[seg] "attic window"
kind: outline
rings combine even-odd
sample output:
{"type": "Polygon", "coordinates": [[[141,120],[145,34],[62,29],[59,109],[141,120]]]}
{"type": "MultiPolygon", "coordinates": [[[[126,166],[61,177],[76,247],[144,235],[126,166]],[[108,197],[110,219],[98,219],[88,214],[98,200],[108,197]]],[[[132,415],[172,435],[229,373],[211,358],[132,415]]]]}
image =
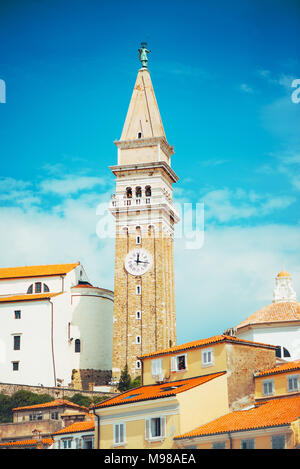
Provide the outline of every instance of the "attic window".
{"type": "Polygon", "coordinates": [[[169,386],[162,388],[161,388],[159,392],[163,392],[170,391],[174,390],[184,385],[177,385],[175,386],[169,386]]]}
{"type": "Polygon", "coordinates": [[[127,399],[131,399],[141,395],[141,393],[137,393],[139,394],[133,394],[129,396],[126,396],[122,398],[123,400],[127,399]]]}

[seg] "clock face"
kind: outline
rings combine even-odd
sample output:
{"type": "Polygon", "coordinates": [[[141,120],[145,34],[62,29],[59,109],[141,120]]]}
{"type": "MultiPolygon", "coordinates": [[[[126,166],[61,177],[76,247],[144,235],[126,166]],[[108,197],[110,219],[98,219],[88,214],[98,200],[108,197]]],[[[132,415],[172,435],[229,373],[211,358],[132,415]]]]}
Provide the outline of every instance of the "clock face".
{"type": "Polygon", "coordinates": [[[152,264],[152,257],[150,253],[145,249],[141,248],[137,248],[130,251],[126,256],[124,265],[128,273],[132,275],[139,276],[144,274],[151,268],[152,264]]]}

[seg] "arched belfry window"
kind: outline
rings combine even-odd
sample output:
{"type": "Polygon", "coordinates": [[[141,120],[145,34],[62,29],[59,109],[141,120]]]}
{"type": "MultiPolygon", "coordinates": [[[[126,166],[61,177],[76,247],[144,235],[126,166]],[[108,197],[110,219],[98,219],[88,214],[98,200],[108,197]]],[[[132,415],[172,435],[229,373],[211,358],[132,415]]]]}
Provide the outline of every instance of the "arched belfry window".
{"type": "Polygon", "coordinates": [[[126,190],[126,197],[128,198],[132,198],[132,189],[131,187],[127,187],[126,190]]]}
{"type": "Polygon", "coordinates": [[[81,349],[81,344],[80,339],[76,339],[75,342],[75,353],[80,353],[81,349]]]}
{"type": "Polygon", "coordinates": [[[151,186],[146,186],[145,189],[145,193],[146,197],[151,197],[151,186]]]}
{"type": "Polygon", "coordinates": [[[136,187],[136,197],[138,198],[142,197],[142,188],[140,187],[136,187]]]}

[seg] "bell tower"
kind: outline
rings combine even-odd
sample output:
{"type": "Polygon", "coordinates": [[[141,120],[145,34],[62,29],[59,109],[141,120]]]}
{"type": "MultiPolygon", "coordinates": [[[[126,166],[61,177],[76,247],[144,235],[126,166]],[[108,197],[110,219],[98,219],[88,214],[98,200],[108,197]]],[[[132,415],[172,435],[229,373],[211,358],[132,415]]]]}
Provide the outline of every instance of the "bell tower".
{"type": "Polygon", "coordinates": [[[115,263],[114,308],[113,361],[112,377],[118,380],[126,362],[132,378],[141,374],[141,365],[138,356],[176,345],[176,327],[173,254],[174,224],[179,221],[172,199],[173,185],[179,179],[171,167],[171,156],[175,152],[167,141],[147,65],[148,61],[146,43],[139,50],[142,67],[138,71],[137,77],[120,140],[115,142],[118,149],[118,165],[109,167],[116,177],[116,190],[110,205],[110,210],[115,218],[115,263]]]}

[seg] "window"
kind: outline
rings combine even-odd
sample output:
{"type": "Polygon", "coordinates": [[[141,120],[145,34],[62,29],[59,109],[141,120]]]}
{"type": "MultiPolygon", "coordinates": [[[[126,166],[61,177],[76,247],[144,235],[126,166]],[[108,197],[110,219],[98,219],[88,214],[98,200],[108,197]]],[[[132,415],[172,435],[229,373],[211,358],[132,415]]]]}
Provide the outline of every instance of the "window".
{"type": "Polygon", "coordinates": [[[136,238],[136,243],[137,245],[141,244],[141,237],[139,234],[136,238]]]}
{"type": "Polygon", "coordinates": [[[29,415],[29,420],[31,421],[38,420],[42,420],[43,418],[43,416],[41,412],[37,413],[34,413],[29,415]]]}
{"type": "Polygon", "coordinates": [[[91,436],[87,437],[83,437],[83,449],[93,449],[94,445],[93,444],[93,437],[91,436]]]}
{"type": "Polygon", "coordinates": [[[125,423],[121,423],[117,424],[114,424],[114,444],[116,445],[120,445],[125,444],[125,435],[126,431],[125,427],[125,423]]]}
{"type": "Polygon", "coordinates": [[[80,353],[81,349],[81,344],[80,339],[76,339],[75,342],[75,353],[80,353]]]}
{"type": "Polygon", "coordinates": [[[171,371],[175,372],[178,371],[183,371],[187,369],[187,356],[185,353],[184,355],[180,355],[173,357],[171,357],[171,371]]]}
{"type": "Polygon", "coordinates": [[[299,389],[299,375],[292,375],[287,377],[288,385],[288,392],[298,391],[299,389]]]}
{"type": "Polygon", "coordinates": [[[141,362],[142,361],[138,360],[136,362],[136,369],[141,369],[141,362]]]}
{"type": "Polygon", "coordinates": [[[58,414],[58,412],[52,412],[51,415],[51,419],[56,420],[58,420],[59,419],[58,414]]]}
{"type": "Polygon", "coordinates": [[[226,449],[226,443],[225,441],[221,441],[219,442],[214,442],[212,445],[212,449],[226,449]]]}
{"type": "Polygon", "coordinates": [[[131,187],[127,187],[126,190],[126,197],[128,198],[132,198],[132,191],[131,187]]]}
{"type": "Polygon", "coordinates": [[[19,369],[19,362],[12,362],[13,370],[14,371],[18,371],[19,369]]]}
{"type": "Polygon", "coordinates": [[[32,294],[33,292],[33,285],[34,284],[30,285],[27,291],[27,294],[32,294]]]}
{"type": "Polygon", "coordinates": [[[145,193],[146,197],[151,197],[151,186],[146,186],[145,189],[145,193]]]}
{"type": "Polygon", "coordinates": [[[161,440],[165,438],[166,430],[166,417],[154,417],[152,418],[147,418],[145,422],[145,435],[147,440],[161,440]]]}
{"type": "Polygon", "coordinates": [[[41,293],[42,289],[42,285],[41,282],[36,282],[35,285],[35,293],[41,293]]]}
{"type": "Polygon", "coordinates": [[[153,359],[151,365],[152,373],[152,377],[160,376],[162,373],[162,359],[153,359]]]}
{"type": "Polygon", "coordinates": [[[273,395],[274,393],[274,383],[272,378],[271,380],[267,380],[263,381],[263,395],[266,396],[273,395]]]}
{"type": "Polygon", "coordinates": [[[254,446],[254,439],[248,439],[244,440],[241,440],[241,449],[255,449],[254,446]]]}
{"type": "Polygon", "coordinates": [[[50,290],[47,284],[43,284],[43,291],[45,292],[49,292],[50,290]]]}
{"type": "Polygon", "coordinates": [[[285,435],[277,435],[271,437],[271,445],[272,449],[285,449],[285,435]]]}
{"type": "Polygon", "coordinates": [[[13,335],[14,345],[14,350],[20,350],[20,339],[21,339],[20,335],[15,335],[14,337],[13,335]]]}
{"type": "Polygon", "coordinates": [[[136,197],[139,198],[142,196],[142,188],[140,187],[136,187],[136,197]]]}
{"type": "Polygon", "coordinates": [[[138,139],[141,139],[142,137],[142,132],[138,132],[138,139]]]}
{"type": "Polygon", "coordinates": [[[291,356],[288,350],[284,347],[282,347],[278,346],[276,349],[276,357],[280,358],[283,357],[287,358],[291,356]]]}
{"type": "Polygon", "coordinates": [[[137,320],[141,320],[141,311],[136,311],[136,318],[137,320]]]}
{"type": "Polygon", "coordinates": [[[141,344],[141,337],[142,336],[138,335],[136,337],[136,344],[141,344]]]}
{"type": "Polygon", "coordinates": [[[72,439],[64,439],[63,442],[63,449],[70,449],[71,447],[72,439]]]}
{"type": "Polygon", "coordinates": [[[75,447],[76,449],[80,449],[81,447],[81,442],[80,438],[75,438],[75,447]]]}
{"type": "Polygon", "coordinates": [[[138,285],[136,287],[136,295],[141,295],[141,287],[142,286],[138,285]]]}
{"type": "Polygon", "coordinates": [[[15,312],[14,310],[14,315],[15,319],[21,319],[21,311],[20,310],[16,310],[15,312]]]}
{"type": "Polygon", "coordinates": [[[207,349],[202,351],[202,366],[208,366],[213,365],[213,349],[207,349]]]}

